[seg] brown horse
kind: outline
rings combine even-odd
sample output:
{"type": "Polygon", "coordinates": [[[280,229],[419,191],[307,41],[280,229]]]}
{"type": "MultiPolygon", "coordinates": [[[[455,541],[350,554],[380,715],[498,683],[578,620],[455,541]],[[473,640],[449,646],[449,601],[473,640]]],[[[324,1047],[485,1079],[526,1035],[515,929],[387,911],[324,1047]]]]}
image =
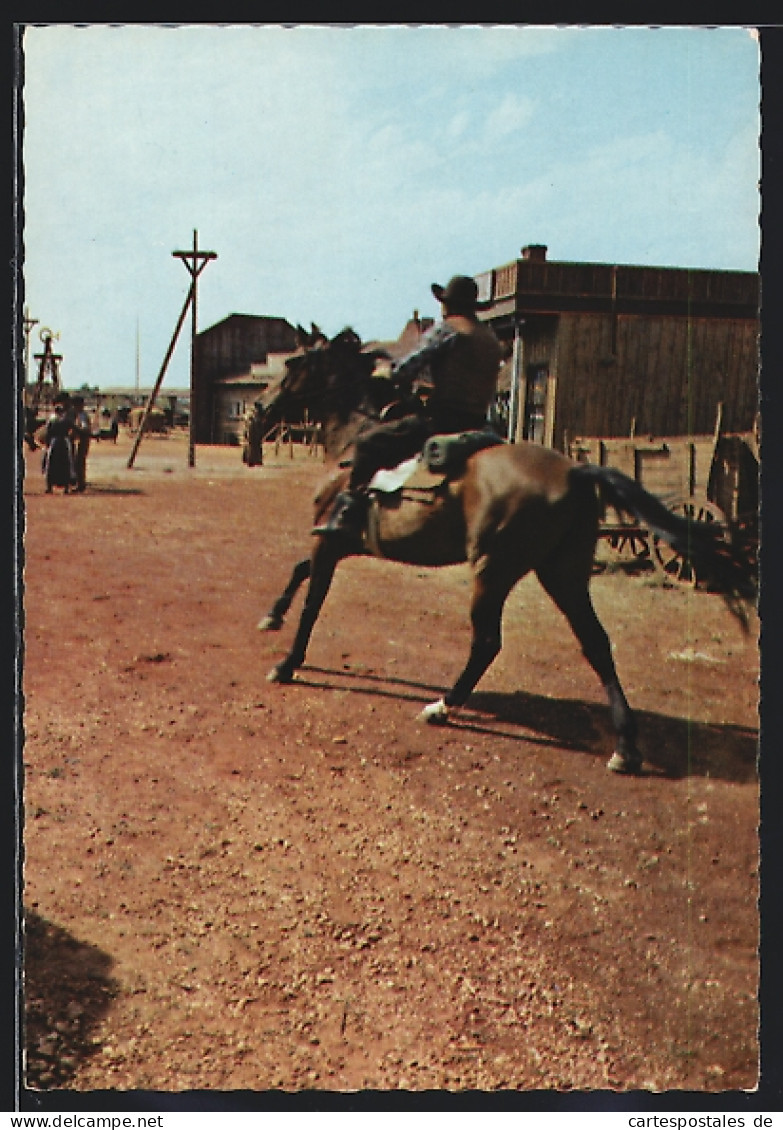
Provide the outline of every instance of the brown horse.
{"type": "MultiPolygon", "coordinates": [[[[470,455],[460,470],[428,489],[404,490],[387,502],[376,496],[367,521],[372,531],[361,544],[330,535],[316,536],[311,556],[297,563],[288,586],[258,628],[278,630],[299,586],[310,579],[292,650],[269,674],[269,680],[287,684],[304,661],[306,649],[340,559],[365,552],[422,567],[468,562],[474,575],[471,608],[472,642],[465,667],[447,694],[421,711],[421,721],[444,724],[452,710],[463,705],[500,650],[502,609],[512,588],[531,570],[566,618],[607,695],[618,746],[607,766],[615,772],[638,773],[643,761],[636,743],[636,723],[616,673],[609,639],[593,608],[589,587],[602,507],[607,504],[632,515],[690,559],[703,577],[708,575],[724,594],[731,609],[742,617],[742,601],[753,599],[754,589],[748,568],[714,528],[674,514],[636,482],[615,469],[575,463],[558,452],[533,443],[499,444],[470,455]]],[[[359,337],[347,329],[330,341],[320,335],[289,363],[287,375],[264,408],[275,411],[285,403],[319,394],[327,457],[335,469],[315,500],[315,522],[320,522],[347,481],[351,446],[360,432],[378,421],[381,404],[392,396],[391,382],[371,377],[377,354],[363,351],[359,337]]]]}

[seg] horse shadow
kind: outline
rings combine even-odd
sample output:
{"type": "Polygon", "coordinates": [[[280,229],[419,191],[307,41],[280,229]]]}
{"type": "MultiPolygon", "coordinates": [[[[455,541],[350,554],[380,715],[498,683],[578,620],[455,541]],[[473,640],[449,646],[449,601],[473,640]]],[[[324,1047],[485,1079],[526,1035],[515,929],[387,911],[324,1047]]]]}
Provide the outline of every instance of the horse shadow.
{"type": "Polygon", "coordinates": [[[113,958],[97,947],[80,941],[67,931],[32,911],[25,912],[24,953],[24,991],[26,1063],[23,1082],[28,1093],[67,1088],[75,1076],[81,1064],[97,1051],[91,1035],[108,1010],[120,987],[111,975],[113,958]]]}
{"type": "MultiPolygon", "coordinates": [[[[520,690],[510,693],[475,691],[465,708],[450,718],[448,725],[451,729],[603,757],[606,753],[602,739],[611,729],[607,705],[574,699],[549,697],[520,690]]],[[[673,779],[697,776],[742,784],[757,780],[758,734],[754,729],[732,724],[710,724],[638,709],[635,713],[639,729],[639,742],[647,773],[673,779]]],[[[305,685],[424,704],[443,694],[444,688],[403,678],[380,676],[369,672],[310,667],[300,669],[295,682],[305,685]],[[308,672],[326,677],[320,681],[307,678],[308,672]]]]}
{"type": "MultiPolygon", "coordinates": [[[[643,710],[635,710],[641,751],[648,770],[671,779],[700,776],[744,784],[757,779],[758,735],[753,729],[732,724],[710,724],[643,710]]],[[[607,706],[571,699],[552,698],[518,691],[510,695],[487,692],[475,692],[469,704],[503,722],[525,726],[548,735],[565,748],[593,751],[594,744],[610,727],[607,706]]]]}

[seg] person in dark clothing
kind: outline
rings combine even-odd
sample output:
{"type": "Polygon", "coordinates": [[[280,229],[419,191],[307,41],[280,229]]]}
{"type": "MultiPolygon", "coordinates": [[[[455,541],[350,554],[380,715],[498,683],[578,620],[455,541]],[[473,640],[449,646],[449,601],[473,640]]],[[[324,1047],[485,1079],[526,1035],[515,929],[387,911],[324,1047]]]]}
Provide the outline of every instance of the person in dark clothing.
{"type": "Polygon", "coordinates": [[[84,397],[75,395],[72,399],[72,440],[74,448],[73,455],[77,481],[77,491],[84,492],[86,488],[86,467],[92,432],[90,420],[84,406],[84,397]]]}
{"type": "Polygon", "coordinates": [[[52,493],[55,486],[63,488],[66,495],[76,483],[71,436],[72,420],[69,414],[67,402],[59,398],[54,405],[54,410],[47,423],[44,438],[44,452],[42,467],[46,482],[46,493],[52,493]]]}
{"type": "Polygon", "coordinates": [[[393,367],[392,377],[403,390],[410,390],[414,382],[427,376],[430,390],[424,411],[380,424],[359,438],[356,445],[348,489],[339,494],[326,524],[313,528],[316,534],[361,531],[368,500],[366,488],[376,471],[394,466],[420,451],[428,437],[435,434],[466,432],[486,428],[488,410],[494,398],[502,351],[494,330],[477,319],[477,311],[490,304],[479,303],[476,281],[468,276],[454,276],[445,287],[432,283],[432,292],[442,305],[443,320],[425,335],[419,347],[393,367]]]}
{"type": "Polygon", "coordinates": [[[27,404],[24,408],[24,439],[30,451],[36,451],[39,445],[36,440],[35,435],[38,425],[37,409],[27,404]]]}

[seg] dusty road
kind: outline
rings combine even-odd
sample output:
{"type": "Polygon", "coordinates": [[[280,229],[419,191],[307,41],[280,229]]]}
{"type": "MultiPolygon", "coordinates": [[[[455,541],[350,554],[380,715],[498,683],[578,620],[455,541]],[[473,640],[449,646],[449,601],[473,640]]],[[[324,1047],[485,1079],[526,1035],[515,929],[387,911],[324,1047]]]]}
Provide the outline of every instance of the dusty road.
{"type": "Polygon", "coordinates": [[[653,578],[608,572],[595,577],[594,596],[639,723],[648,772],[640,778],[616,777],[604,768],[612,747],[603,696],[562,619],[532,578],[524,580],[507,603],[504,651],[454,724],[437,730],[415,722],[416,713],[451,683],[467,652],[467,569],[428,571],[361,559],[342,564],[299,679],[290,686],[268,684],[264,675],[288,648],[300,602],[280,634],[260,634],[255,628],[309,543],[309,501],[324,467],[314,456],[269,451],[263,468],[244,468],[237,449],[198,448],[196,469],[187,469],[184,439],[145,439],[132,472],[125,468],[131,440],[117,443],[92,445],[86,494],[44,496],[38,455],[27,456],[25,565],[25,901],[27,921],[28,1087],[80,1090],[630,1089],[720,1091],[753,1087],[757,1078],[757,655],[755,625],[745,639],[716,596],[661,587],[653,578]]]}

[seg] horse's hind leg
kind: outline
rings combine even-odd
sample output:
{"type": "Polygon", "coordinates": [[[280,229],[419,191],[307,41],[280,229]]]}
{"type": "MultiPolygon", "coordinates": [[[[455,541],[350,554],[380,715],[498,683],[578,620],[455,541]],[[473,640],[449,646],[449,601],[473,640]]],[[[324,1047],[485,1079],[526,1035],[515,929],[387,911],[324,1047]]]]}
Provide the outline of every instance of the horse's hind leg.
{"type": "Polygon", "coordinates": [[[474,575],[473,596],[471,606],[472,641],[467,663],[455,683],[443,698],[427,706],[419,716],[419,720],[435,724],[446,723],[451,708],[464,705],[476,685],[501,649],[501,625],[503,606],[510,590],[517,578],[495,578],[487,570],[474,575]]]}
{"type": "Polygon", "coordinates": [[[298,562],[293,569],[288,585],[282,594],[275,602],[271,610],[258,624],[258,630],[265,631],[277,631],[282,627],[285,614],[289,609],[293,599],[301,585],[310,577],[311,562],[309,557],[298,562]]]}
{"type": "Polygon", "coordinates": [[[636,721],[618,678],[611,652],[610,641],[595,612],[589,592],[589,577],[579,565],[578,560],[562,557],[537,571],[543,586],[566,617],[581,646],[584,655],[604,686],[617,739],[617,749],[608,763],[608,768],[614,772],[635,773],[641,771],[642,757],[636,745],[636,721]]]}

